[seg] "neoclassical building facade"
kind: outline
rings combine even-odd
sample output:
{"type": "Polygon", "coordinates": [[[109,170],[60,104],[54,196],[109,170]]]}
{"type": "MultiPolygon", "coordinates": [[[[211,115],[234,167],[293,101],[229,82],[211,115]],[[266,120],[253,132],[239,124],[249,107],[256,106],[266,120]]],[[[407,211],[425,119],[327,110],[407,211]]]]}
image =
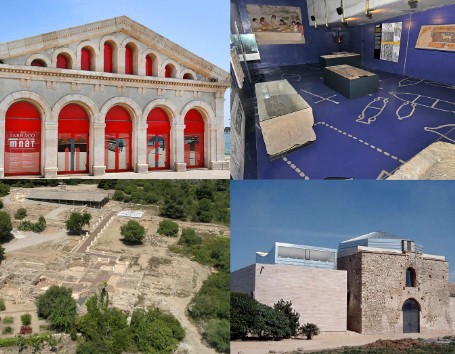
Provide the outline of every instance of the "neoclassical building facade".
{"type": "Polygon", "coordinates": [[[224,93],[230,85],[228,73],[125,16],[0,44],[0,177],[36,175],[51,178],[58,175],[85,174],[99,176],[109,172],[135,171],[141,174],[158,170],[184,171],[191,168],[230,169],[224,154],[224,93]]]}

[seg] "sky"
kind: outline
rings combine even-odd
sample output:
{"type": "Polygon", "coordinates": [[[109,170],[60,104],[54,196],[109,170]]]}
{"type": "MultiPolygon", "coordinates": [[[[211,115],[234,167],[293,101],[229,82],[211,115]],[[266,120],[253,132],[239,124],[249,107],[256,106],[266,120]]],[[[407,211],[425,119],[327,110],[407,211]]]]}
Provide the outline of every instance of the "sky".
{"type": "Polygon", "coordinates": [[[255,263],[255,251],[269,252],[275,242],[282,242],[337,249],[339,242],[374,231],[385,231],[401,237],[411,239],[423,245],[425,253],[445,256],[449,263],[450,280],[455,283],[455,181],[321,181],[266,180],[262,181],[232,181],[231,186],[231,270],[235,270],[255,263]]]}
{"type": "MultiPolygon", "coordinates": [[[[6,42],[32,36],[119,16],[125,15],[223,69],[229,72],[229,24],[230,8],[227,0],[172,0],[168,1],[146,0],[130,0],[124,1],[114,0],[15,0],[13,1],[2,1],[2,9],[0,13],[0,21],[3,29],[0,33],[0,43],[6,42]]],[[[225,98],[225,126],[230,126],[229,114],[229,94],[225,98]]]]}

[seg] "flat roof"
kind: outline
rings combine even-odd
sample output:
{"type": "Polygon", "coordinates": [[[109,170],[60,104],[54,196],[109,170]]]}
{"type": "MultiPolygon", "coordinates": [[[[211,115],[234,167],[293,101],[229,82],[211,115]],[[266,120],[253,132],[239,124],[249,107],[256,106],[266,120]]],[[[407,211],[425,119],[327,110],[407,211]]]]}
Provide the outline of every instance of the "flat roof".
{"type": "Polygon", "coordinates": [[[108,197],[108,193],[98,192],[76,192],[53,190],[32,190],[27,197],[29,199],[52,200],[66,200],[70,201],[91,202],[101,202],[108,197]]]}

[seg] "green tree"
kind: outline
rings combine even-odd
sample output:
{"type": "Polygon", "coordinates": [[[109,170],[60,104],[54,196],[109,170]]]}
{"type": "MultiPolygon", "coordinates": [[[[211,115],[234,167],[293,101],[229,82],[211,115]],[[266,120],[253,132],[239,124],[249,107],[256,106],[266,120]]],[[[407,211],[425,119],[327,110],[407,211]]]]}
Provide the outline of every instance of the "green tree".
{"type": "Polygon", "coordinates": [[[145,228],[139,223],[135,221],[131,220],[125,224],[121,226],[121,234],[124,238],[124,240],[128,243],[141,243],[143,240],[145,236],[145,228]]]}
{"type": "Polygon", "coordinates": [[[274,305],[274,309],[279,311],[283,313],[289,320],[290,329],[291,331],[290,335],[293,336],[297,336],[298,334],[300,324],[299,322],[300,314],[293,310],[291,301],[285,301],[282,299],[275,304],[274,305]]]}
{"type": "Polygon", "coordinates": [[[176,237],[179,229],[178,224],[170,220],[164,220],[159,223],[159,226],[157,231],[159,234],[171,237],[176,237]]]}
{"type": "Polygon", "coordinates": [[[160,216],[173,219],[177,219],[184,220],[186,215],[185,214],[185,209],[183,199],[175,190],[171,190],[167,196],[165,197],[163,206],[160,209],[160,216]]]}
{"type": "Polygon", "coordinates": [[[114,193],[113,198],[112,196],[113,200],[119,201],[123,201],[124,199],[124,193],[122,191],[118,190],[117,189],[114,193]]]}
{"type": "Polygon", "coordinates": [[[0,200],[0,209],[3,209],[4,205],[2,200],[0,200]]]}
{"type": "Polygon", "coordinates": [[[202,243],[202,239],[201,237],[197,235],[195,230],[191,228],[184,228],[183,230],[182,228],[182,233],[179,242],[181,244],[188,245],[186,246],[198,245],[202,243]]]}
{"type": "Polygon", "coordinates": [[[214,214],[213,206],[213,202],[211,200],[207,199],[203,199],[199,201],[195,216],[194,217],[194,221],[197,221],[205,223],[209,223],[212,221],[214,214]]]}
{"type": "Polygon", "coordinates": [[[72,290],[69,288],[61,287],[53,285],[43,294],[38,297],[36,303],[38,316],[48,320],[52,329],[61,332],[65,332],[69,333],[73,330],[76,316],[76,312],[77,306],[75,301],[72,296],[72,290]]]}
{"type": "Polygon", "coordinates": [[[17,219],[20,220],[24,219],[27,215],[27,210],[24,208],[19,208],[16,212],[14,216],[16,220],[17,219]]]}
{"type": "Polygon", "coordinates": [[[319,334],[319,329],[317,325],[312,323],[308,323],[304,325],[303,325],[299,328],[299,332],[307,337],[307,339],[311,340],[313,337],[314,336],[319,334]]]}
{"type": "Polygon", "coordinates": [[[79,343],[77,349],[77,353],[82,354],[91,354],[95,353],[106,354],[119,354],[123,352],[130,352],[135,351],[133,345],[126,314],[116,308],[109,308],[109,297],[105,286],[100,293],[92,296],[86,303],[88,313],[78,318],[76,324],[77,328],[85,340],[79,343]]]}
{"type": "Polygon", "coordinates": [[[135,343],[139,351],[146,353],[171,353],[176,349],[178,344],[185,336],[185,332],[175,317],[169,314],[163,314],[159,309],[150,309],[147,311],[143,309],[135,309],[132,315],[130,328],[135,343]]]}
{"type": "Polygon", "coordinates": [[[12,226],[11,219],[10,215],[5,211],[0,211],[0,241],[6,241],[10,239],[11,237],[12,226]]]}
{"type": "Polygon", "coordinates": [[[27,326],[31,324],[31,318],[32,320],[31,314],[27,313],[24,314],[20,316],[22,324],[22,325],[27,326]]]}
{"type": "Polygon", "coordinates": [[[86,225],[88,226],[92,217],[90,213],[86,212],[82,214],[78,212],[72,212],[68,220],[65,222],[67,230],[70,234],[75,234],[80,235],[82,232],[84,226],[86,225]]]}

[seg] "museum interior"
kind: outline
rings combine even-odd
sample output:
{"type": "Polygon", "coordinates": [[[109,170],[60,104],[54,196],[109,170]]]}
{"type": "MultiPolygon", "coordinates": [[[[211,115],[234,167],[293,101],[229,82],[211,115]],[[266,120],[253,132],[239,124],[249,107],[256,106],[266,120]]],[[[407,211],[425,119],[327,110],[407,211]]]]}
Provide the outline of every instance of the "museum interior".
{"type": "Polygon", "coordinates": [[[455,0],[231,0],[231,178],[237,179],[455,179],[455,0]]]}

